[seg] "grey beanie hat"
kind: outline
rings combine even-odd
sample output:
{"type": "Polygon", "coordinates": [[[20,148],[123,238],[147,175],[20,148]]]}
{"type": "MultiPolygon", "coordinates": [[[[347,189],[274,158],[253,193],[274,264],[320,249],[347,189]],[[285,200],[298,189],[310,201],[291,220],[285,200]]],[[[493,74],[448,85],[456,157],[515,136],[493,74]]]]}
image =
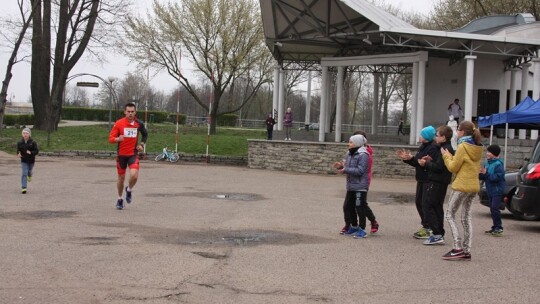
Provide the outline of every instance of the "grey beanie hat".
{"type": "Polygon", "coordinates": [[[361,147],[365,145],[366,141],[365,137],[363,135],[357,134],[359,135],[354,135],[350,137],[350,141],[356,146],[354,147],[361,147]]]}
{"type": "Polygon", "coordinates": [[[25,132],[27,132],[31,137],[31,130],[29,128],[25,128],[23,129],[21,134],[25,132]]]}

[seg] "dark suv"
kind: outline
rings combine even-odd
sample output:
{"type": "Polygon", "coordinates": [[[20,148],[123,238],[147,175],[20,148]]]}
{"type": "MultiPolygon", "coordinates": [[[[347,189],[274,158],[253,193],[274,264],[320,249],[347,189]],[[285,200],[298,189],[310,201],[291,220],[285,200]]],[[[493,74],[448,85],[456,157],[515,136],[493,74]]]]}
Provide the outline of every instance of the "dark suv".
{"type": "Polygon", "coordinates": [[[536,220],[540,219],[540,179],[528,179],[526,174],[540,162],[540,137],[536,143],[532,151],[530,158],[527,162],[520,170],[517,178],[518,186],[512,199],[512,207],[523,219],[530,220],[536,220]]]}

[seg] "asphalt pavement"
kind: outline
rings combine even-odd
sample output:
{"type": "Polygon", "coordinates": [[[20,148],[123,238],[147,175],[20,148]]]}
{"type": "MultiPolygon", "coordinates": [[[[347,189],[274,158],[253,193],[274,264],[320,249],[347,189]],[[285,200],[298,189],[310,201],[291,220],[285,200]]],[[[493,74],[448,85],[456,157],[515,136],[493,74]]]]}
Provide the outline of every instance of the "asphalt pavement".
{"type": "Polygon", "coordinates": [[[474,203],[472,261],[444,261],[440,257],[451,249],[449,234],[446,245],[426,246],[411,236],[420,226],[414,203],[415,180],[373,180],[368,199],[381,225],[379,233],[360,240],[337,234],[343,225],[342,206],[345,182],[343,176],[312,175],[212,165],[156,162],[148,160],[142,162],[139,181],[134,190],[134,201],[123,210],[116,210],[116,171],[114,160],[105,160],[38,157],[32,180],[25,195],[20,193],[20,163],[16,156],[0,152],[0,303],[336,303],[537,303],[540,268],[540,222],[515,221],[507,212],[503,212],[504,237],[496,238],[482,234],[492,225],[489,210],[478,202],[474,203]]]}

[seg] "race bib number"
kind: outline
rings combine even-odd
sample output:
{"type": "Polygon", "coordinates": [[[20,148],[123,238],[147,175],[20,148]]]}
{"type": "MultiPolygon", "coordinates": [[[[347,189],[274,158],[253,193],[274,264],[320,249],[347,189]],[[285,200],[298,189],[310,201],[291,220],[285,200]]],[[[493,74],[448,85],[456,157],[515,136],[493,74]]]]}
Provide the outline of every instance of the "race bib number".
{"type": "Polygon", "coordinates": [[[124,137],[129,138],[136,138],[138,133],[138,129],[136,128],[124,128],[124,137]]]}

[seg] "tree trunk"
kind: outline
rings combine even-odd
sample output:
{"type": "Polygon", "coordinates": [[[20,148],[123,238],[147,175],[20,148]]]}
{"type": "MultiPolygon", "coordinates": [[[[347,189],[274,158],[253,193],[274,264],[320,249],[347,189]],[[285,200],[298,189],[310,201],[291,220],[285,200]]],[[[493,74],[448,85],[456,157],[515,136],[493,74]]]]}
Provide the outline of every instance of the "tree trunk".
{"type": "Polygon", "coordinates": [[[51,42],[50,33],[51,5],[50,0],[32,0],[32,4],[39,3],[36,7],[36,11],[33,16],[32,51],[31,76],[31,82],[30,84],[34,114],[34,128],[42,130],[50,130],[50,126],[48,120],[52,112],[49,102],[50,98],[50,48],[51,42]],[[43,3],[43,14],[42,11],[41,3],[43,3]]]}

